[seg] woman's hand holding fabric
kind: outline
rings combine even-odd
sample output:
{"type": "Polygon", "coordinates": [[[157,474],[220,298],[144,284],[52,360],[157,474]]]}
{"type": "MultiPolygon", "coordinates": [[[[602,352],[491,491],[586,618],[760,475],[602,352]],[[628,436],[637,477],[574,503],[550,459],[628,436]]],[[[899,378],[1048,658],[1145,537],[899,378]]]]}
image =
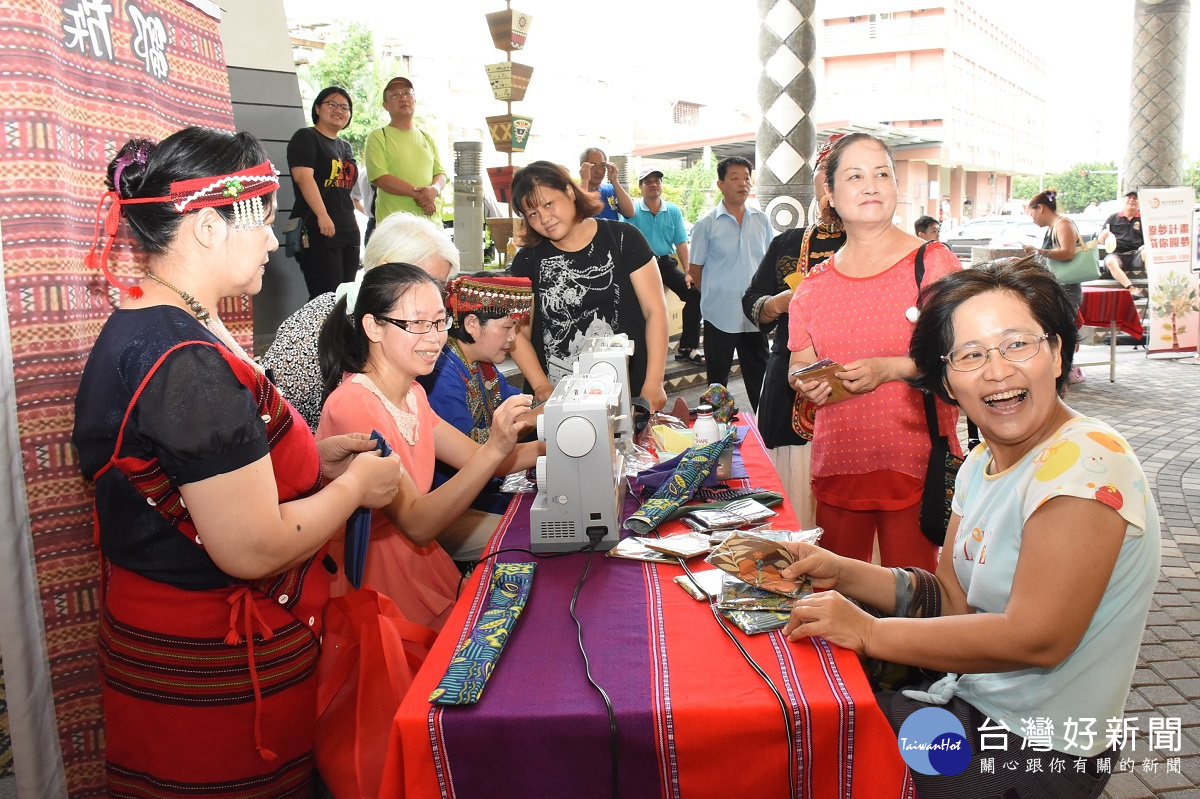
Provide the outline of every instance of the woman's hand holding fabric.
{"type": "Polygon", "coordinates": [[[836,591],[824,591],[804,597],[794,606],[784,631],[789,640],[796,641],[811,637],[821,637],[831,643],[853,651],[861,655],[867,653],[876,619],[836,591]]]}
{"type": "Polygon", "coordinates": [[[316,443],[321,463],[321,471],[326,481],[332,481],[344,473],[356,454],[376,450],[376,444],[367,433],[356,432],[331,436],[316,443]]]}
{"type": "Polygon", "coordinates": [[[405,472],[398,455],[394,454],[384,457],[375,452],[361,452],[353,457],[343,477],[354,480],[358,484],[363,496],[358,505],[364,507],[379,508],[388,505],[397,494],[401,479],[405,472]]]}
{"type": "Polygon", "coordinates": [[[836,588],[840,578],[839,563],[841,559],[835,553],[812,544],[801,542],[785,542],[785,546],[797,558],[796,562],[784,569],[781,575],[788,579],[796,579],[807,575],[815,590],[826,590],[836,588]]]}

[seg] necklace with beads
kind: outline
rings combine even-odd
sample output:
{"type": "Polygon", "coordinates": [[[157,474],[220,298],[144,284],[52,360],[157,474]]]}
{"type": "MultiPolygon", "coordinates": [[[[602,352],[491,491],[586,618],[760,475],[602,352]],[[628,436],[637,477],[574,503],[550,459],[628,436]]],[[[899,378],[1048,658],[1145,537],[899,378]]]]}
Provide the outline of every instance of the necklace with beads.
{"type": "Polygon", "coordinates": [[[188,307],[201,323],[208,327],[210,326],[211,314],[194,296],[174,286],[153,273],[147,272],[148,277],[180,296],[188,307]]]}
{"type": "Polygon", "coordinates": [[[257,368],[261,368],[247,354],[245,350],[236,340],[224,325],[220,318],[214,315],[192,295],[174,286],[151,272],[147,272],[148,277],[178,295],[200,322],[233,352],[253,364],[257,368]]]}

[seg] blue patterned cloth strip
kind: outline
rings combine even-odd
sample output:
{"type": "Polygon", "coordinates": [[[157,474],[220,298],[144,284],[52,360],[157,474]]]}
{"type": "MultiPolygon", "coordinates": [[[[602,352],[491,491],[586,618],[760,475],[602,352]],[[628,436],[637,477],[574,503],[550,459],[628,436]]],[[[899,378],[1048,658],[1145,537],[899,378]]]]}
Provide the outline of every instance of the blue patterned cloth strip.
{"type": "Polygon", "coordinates": [[[716,467],[718,459],[726,447],[731,445],[736,436],[736,429],[732,429],[722,440],[703,446],[690,448],[682,455],[673,475],[632,515],[624,522],[624,527],[639,535],[646,535],[671,516],[677,508],[688,502],[707,477],[716,467]]]}
{"type": "Polygon", "coordinates": [[[528,599],[535,563],[497,563],[491,579],[488,605],[449,664],[441,680],[430,696],[430,702],[445,705],[463,705],[477,702],[528,599]]]}

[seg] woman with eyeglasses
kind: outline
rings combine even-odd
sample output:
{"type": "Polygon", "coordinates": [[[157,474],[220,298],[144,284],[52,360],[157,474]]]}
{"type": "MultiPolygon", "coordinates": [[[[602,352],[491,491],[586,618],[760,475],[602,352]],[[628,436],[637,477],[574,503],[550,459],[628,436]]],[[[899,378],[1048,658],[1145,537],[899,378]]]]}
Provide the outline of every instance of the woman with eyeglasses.
{"type": "Polygon", "coordinates": [[[957,405],[978,425],[985,442],[970,453],[957,476],[951,520],[936,571],[879,567],[802,544],[790,545],[799,559],[784,576],[809,575],[817,592],[797,603],[786,629],[792,640],[818,636],[867,657],[948,673],[912,696],[885,690],[876,697],[895,729],[918,709],[941,705],[962,723],[970,749],[956,770],[930,776],[913,771],[919,796],[1099,797],[1119,750],[1104,733],[1109,719],[1121,719],[1159,569],[1160,534],[1157,511],[1146,476],[1129,444],[1106,423],[1076,414],[1063,400],[1076,342],[1073,302],[1051,274],[1030,258],[997,262],[948,275],[924,290],[909,352],[917,370],[911,384],[957,405]],[[1016,769],[998,768],[986,774],[981,764],[985,734],[998,762],[1016,762],[1016,769]],[[1071,766],[1056,770],[1054,760],[1071,766]]]}
{"type": "Polygon", "coordinates": [[[359,265],[360,236],[351,193],[358,178],[358,168],[350,144],[338,136],[349,125],[353,116],[353,102],[346,89],[331,85],[318,94],[311,108],[312,127],[298,129],[288,143],[287,159],[296,192],[288,227],[300,225],[300,246],[295,255],[304,276],[310,299],[335,289],[341,283],[353,280],[359,265]]]}
{"type": "MultiPolygon", "coordinates": [[[[317,432],[317,440],[342,433],[378,431],[400,457],[405,470],[394,501],[373,513],[363,582],[394,601],[408,621],[440,631],[455,601],[461,574],[436,537],[466,511],[490,479],[532,467],[541,451],[539,443],[516,443],[533,400],[528,394],[509,397],[495,409],[487,443],[479,444],[436,415],[416,378],[430,373],[438,361],[454,318],[447,315],[441,284],[423,270],[409,264],[391,263],[377,266],[365,274],[355,297],[353,292],[339,300],[322,328],[318,345],[327,395],[317,432]],[[436,459],[458,471],[453,477],[431,491],[436,459]]],[[[342,548],[336,540],[330,550],[339,567],[331,593],[335,597],[351,590],[344,574],[342,548]]]]}

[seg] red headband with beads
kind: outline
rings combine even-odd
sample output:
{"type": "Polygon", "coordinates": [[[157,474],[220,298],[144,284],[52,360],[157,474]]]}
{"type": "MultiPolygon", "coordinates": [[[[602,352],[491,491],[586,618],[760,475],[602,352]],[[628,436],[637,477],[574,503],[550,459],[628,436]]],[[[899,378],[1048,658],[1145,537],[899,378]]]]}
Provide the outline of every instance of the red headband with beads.
{"type": "Polygon", "coordinates": [[[140,287],[123,285],[108,267],[109,256],[120,222],[123,205],[168,202],[180,214],[199,208],[230,205],[268,194],[276,190],[279,185],[278,173],[268,160],[255,166],[228,175],[204,177],[172,182],[169,197],[124,198],[115,190],[105,191],[97,205],[93,243],[84,261],[85,268],[100,268],[110,284],[133,297],[140,297],[140,287]],[[100,224],[103,216],[105,242],[98,260],[96,251],[100,241],[100,224]],[[111,200],[106,214],[104,210],[105,200],[111,200]]]}

